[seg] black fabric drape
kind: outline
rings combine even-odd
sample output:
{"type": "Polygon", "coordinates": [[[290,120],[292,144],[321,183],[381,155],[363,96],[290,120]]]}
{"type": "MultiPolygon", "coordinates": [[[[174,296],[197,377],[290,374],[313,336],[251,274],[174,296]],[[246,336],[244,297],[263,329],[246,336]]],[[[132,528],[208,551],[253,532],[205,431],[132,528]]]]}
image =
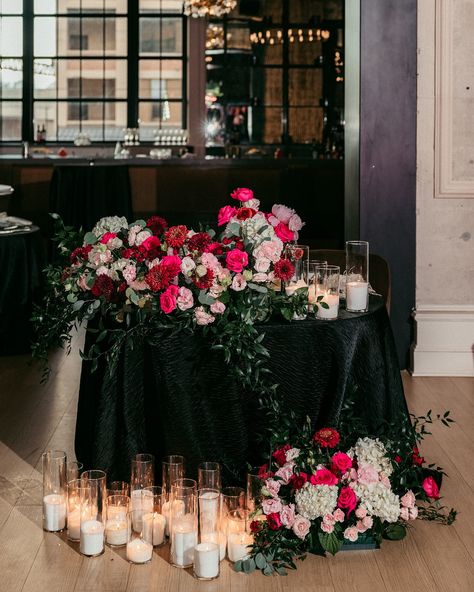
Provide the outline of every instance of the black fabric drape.
{"type": "Polygon", "coordinates": [[[131,194],[128,167],[123,165],[61,165],[55,167],[51,183],[50,203],[51,211],[59,213],[66,225],[90,231],[101,217],[117,215],[124,216],[131,222],[133,216],[131,194]]]}
{"type": "MultiPolygon", "coordinates": [[[[247,462],[259,462],[263,452],[255,438],[263,419],[257,407],[255,394],[245,392],[230,378],[228,369],[219,352],[212,352],[202,335],[178,335],[162,339],[157,346],[136,340],[126,344],[117,368],[110,375],[104,366],[91,374],[89,364],[83,362],[76,432],[76,456],[86,467],[106,469],[111,479],[129,479],[131,455],[141,452],[154,453],[158,462],[164,454],[179,453],[186,457],[188,476],[196,476],[198,462],[217,459],[223,463],[227,479],[244,470],[247,462]]],[[[355,315],[341,310],[338,321],[318,321],[311,319],[293,322],[273,321],[260,326],[259,331],[265,333],[264,343],[271,354],[269,366],[285,408],[295,410],[302,421],[309,414],[315,427],[336,425],[343,404],[351,389],[356,385],[363,400],[363,413],[369,426],[376,432],[382,422],[407,411],[389,320],[382,298],[371,297],[370,313],[355,315]]]]}
{"type": "Polygon", "coordinates": [[[18,234],[0,234],[0,355],[9,355],[29,352],[32,335],[32,328],[31,321],[33,300],[40,290],[42,279],[42,270],[44,263],[44,253],[43,244],[38,228],[34,227],[29,232],[18,234]]]}

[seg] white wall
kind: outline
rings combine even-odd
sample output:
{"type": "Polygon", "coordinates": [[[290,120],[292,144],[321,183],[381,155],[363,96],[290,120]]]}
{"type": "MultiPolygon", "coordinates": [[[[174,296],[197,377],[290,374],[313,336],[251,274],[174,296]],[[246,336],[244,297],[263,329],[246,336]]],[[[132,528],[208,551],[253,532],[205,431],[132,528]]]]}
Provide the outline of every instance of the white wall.
{"type": "Polygon", "coordinates": [[[418,0],[418,89],[417,134],[417,257],[416,300],[416,341],[413,354],[413,371],[415,375],[474,375],[474,35],[474,2],[470,0],[418,0]]]}

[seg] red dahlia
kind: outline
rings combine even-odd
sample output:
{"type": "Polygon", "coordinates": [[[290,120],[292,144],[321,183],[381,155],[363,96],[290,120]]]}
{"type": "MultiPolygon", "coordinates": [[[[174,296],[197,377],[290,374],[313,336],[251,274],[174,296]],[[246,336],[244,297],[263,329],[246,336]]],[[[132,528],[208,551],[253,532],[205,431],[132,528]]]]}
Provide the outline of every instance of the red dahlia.
{"type": "Polygon", "coordinates": [[[205,250],[208,245],[212,242],[212,238],[208,233],[204,232],[194,234],[189,240],[188,243],[188,247],[190,251],[197,251],[201,253],[205,250]]]}
{"type": "Polygon", "coordinates": [[[275,263],[274,270],[275,277],[283,281],[289,281],[292,277],[294,273],[295,269],[293,264],[289,260],[281,259],[275,263]]]}
{"type": "Polygon", "coordinates": [[[214,273],[211,269],[207,269],[207,274],[201,277],[196,276],[193,280],[193,281],[197,288],[201,289],[202,290],[210,288],[213,282],[214,278],[214,273]]]}
{"type": "Polygon", "coordinates": [[[214,243],[210,243],[205,249],[205,252],[211,253],[217,256],[223,254],[223,249],[224,251],[223,245],[218,242],[212,242],[214,243]]]}
{"type": "Polygon", "coordinates": [[[175,276],[172,267],[160,264],[152,267],[148,272],[145,277],[146,282],[150,287],[152,291],[156,292],[167,288],[170,283],[175,276]]]}
{"type": "Polygon", "coordinates": [[[152,230],[153,234],[157,235],[161,235],[167,227],[168,225],[167,221],[163,218],[159,216],[151,216],[147,221],[146,226],[152,230]]]}
{"type": "Polygon", "coordinates": [[[181,225],[170,227],[165,233],[165,238],[167,245],[176,248],[180,248],[183,246],[187,236],[188,230],[185,225],[181,225]]]}
{"type": "Polygon", "coordinates": [[[335,429],[331,428],[323,428],[316,432],[313,436],[313,440],[318,443],[320,447],[325,448],[332,448],[336,447],[340,440],[340,435],[335,429]]]}
{"type": "Polygon", "coordinates": [[[104,274],[99,274],[96,278],[91,290],[92,294],[96,297],[103,296],[109,301],[111,300],[114,292],[114,282],[109,276],[104,274]]]}

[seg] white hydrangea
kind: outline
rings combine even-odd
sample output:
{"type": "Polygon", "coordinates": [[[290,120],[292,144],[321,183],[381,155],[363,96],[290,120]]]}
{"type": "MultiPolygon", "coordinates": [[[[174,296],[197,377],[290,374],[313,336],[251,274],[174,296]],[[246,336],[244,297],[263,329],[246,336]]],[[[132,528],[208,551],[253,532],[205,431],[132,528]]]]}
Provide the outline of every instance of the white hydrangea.
{"type": "MultiPolygon", "coordinates": [[[[276,236],[273,228],[267,221],[264,215],[258,212],[256,215],[241,222],[240,221],[241,229],[241,234],[242,238],[253,242],[255,246],[262,242],[263,240],[268,239],[273,240],[276,236]]],[[[233,219],[229,224],[236,223],[233,219]]]]}
{"type": "Polygon", "coordinates": [[[111,216],[102,218],[97,222],[92,231],[94,235],[98,237],[102,236],[106,232],[118,233],[121,229],[128,228],[128,223],[125,217],[111,216]]]}
{"type": "Polygon", "coordinates": [[[326,485],[313,485],[307,482],[300,490],[296,492],[295,497],[297,512],[307,519],[311,520],[332,513],[336,507],[338,495],[338,487],[326,485]]]}
{"type": "Polygon", "coordinates": [[[380,481],[369,485],[354,484],[352,486],[356,494],[360,500],[360,505],[367,510],[369,515],[376,516],[392,524],[398,520],[400,513],[400,505],[399,496],[395,495],[391,490],[384,486],[380,481]]]}
{"type": "Polygon", "coordinates": [[[383,472],[386,476],[390,476],[393,471],[392,465],[387,455],[386,449],[383,443],[377,438],[374,439],[366,437],[364,438],[359,438],[353,448],[349,451],[351,458],[355,455],[357,457],[358,463],[364,463],[373,466],[379,473],[383,472]]]}

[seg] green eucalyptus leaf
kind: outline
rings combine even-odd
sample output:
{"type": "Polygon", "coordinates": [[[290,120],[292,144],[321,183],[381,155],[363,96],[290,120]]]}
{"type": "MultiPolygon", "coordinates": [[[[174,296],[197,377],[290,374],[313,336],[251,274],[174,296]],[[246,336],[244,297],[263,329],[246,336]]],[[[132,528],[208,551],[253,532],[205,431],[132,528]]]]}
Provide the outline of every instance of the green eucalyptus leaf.
{"type": "Polygon", "coordinates": [[[262,553],[257,553],[257,555],[255,557],[255,563],[257,568],[261,570],[265,568],[267,564],[267,561],[265,557],[262,553]]]}
{"type": "Polygon", "coordinates": [[[91,232],[87,232],[84,237],[84,243],[89,244],[87,245],[92,245],[96,243],[97,243],[98,239],[95,234],[91,232]]]}
{"type": "Polygon", "coordinates": [[[255,291],[259,292],[263,294],[266,294],[268,291],[267,287],[258,284],[252,283],[254,282],[249,282],[248,285],[249,288],[255,291]]]}

